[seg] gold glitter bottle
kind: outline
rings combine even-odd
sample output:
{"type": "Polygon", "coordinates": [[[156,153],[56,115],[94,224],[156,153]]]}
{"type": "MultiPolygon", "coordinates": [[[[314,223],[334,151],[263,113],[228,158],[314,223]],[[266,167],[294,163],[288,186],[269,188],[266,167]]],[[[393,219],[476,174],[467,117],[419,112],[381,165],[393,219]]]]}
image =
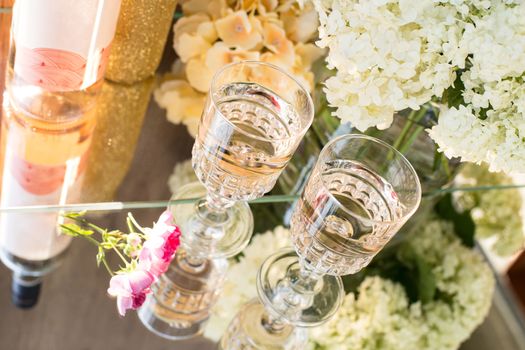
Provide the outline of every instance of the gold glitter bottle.
{"type": "Polygon", "coordinates": [[[177,0],[123,0],[115,37],[113,43],[105,78],[114,82],[130,84],[143,80],[154,75],[156,69],[160,61],[172,20],[177,0]]]}
{"type": "Polygon", "coordinates": [[[82,191],[82,202],[88,202],[111,201],[118,187],[128,171],[133,158],[136,146],[140,133],[153,86],[154,77],[132,85],[117,84],[105,80],[95,108],[95,115],[97,119],[97,126],[95,130],[90,152],[87,163],[85,178],[82,191]]]}

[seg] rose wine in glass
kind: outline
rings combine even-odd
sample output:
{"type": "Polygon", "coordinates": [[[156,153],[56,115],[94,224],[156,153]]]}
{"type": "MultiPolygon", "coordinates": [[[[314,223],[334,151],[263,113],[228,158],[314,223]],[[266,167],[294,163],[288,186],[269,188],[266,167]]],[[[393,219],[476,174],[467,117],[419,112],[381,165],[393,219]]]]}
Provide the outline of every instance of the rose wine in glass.
{"type": "Polygon", "coordinates": [[[292,156],[313,119],[313,105],[308,91],[290,75],[274,65],[261,62],[244,61],[226,66],[215,74],[201,119],[193,150],[192,165],[201,184],[191,184],[181,188],[175,198],[188,198],[202,196],[195,206],[171,205],[175,221],[182,229],[181,247],[165,279],[155,286],[153,295],[147,299],[139,314],[144,325],[153,332],[170,339],[183,339],[200,333],[220,292],[227,266],[227,259],[239,253],[249,241],[253,227],[253,218],[246,201],[260,197],[272,189],[278,177],[292,156]]]}
{"type": "Polygon", "coordinates": [[[294,211],[291,222],[292,243],[295,249],[278,252],[269,257],[262,265],[258,273],[257,284],[259,299],[248,304],[238,313],[220,343],[220,349],[237,350],[276,349],[299,350],[305,347],[307,339],[300,327],[318,326],[332,317],[337,310],[344,296],[341,275],[356,273],[368,264],[418,208],[421,197],[421,188],[417,174],[406,158],[396,150],[382,141],[363,135],[349,135],[341,136],[329,142],[323,149],[294,211]]]}

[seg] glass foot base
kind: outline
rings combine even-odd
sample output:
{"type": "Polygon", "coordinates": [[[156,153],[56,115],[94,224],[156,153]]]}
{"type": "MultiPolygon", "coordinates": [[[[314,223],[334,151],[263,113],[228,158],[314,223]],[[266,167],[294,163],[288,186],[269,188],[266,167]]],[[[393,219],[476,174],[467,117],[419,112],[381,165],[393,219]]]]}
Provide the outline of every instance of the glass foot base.
{"type": "Polygon", "coordinates": [[[180,249],[166,273],[152,286],[152,292],[147,297],[145,302],[138,312],[139,317],[143,324],[152,332],[167,339],[178,340],[190,338],[201,334],[208,318],[211,309],[217,300],[223,284],[228,264],[225,259],[209,259],[204,261],[197,268],[189,264],[188,256],[184,250],[180,249]]]}
{"type": "Polygon", "coordinates": [[[341,305],[344,295],[342,280],[339,276],[324,275],[317,279],[311,291],[300,292],[301,286],[296,284],[300,279],[301,271],[299,257],[293,249],[284,249],[268,257],[263,263],[259,271],[257,284],[258,292],[261,302],[273,317],[283,319],[296,326],[303,327],[317,327],[332,317],[341,305]],[[298,303],[294,308],[293,302],[298,303]]]}
{"type": "Polygon", "coordinates": [[[289,324],[282,324],[278,331],[269,331],[264,325],[264,321],[267,316],[267,312],[263,305],[255,299],[244,305],[244,306],[230,324],[219,344],[219,350],[300,350],[304,350],[308,339],[306,329],[297,328],[289,324]]]}
{"type": "MultiPolygon", "coordinates": [[[[169,205],[169,209],[172,213],[176,224],[180,227],[182,234],[182,245],[196,257],[198,256],[206,258],[228,258],[237,255],[246,247],[250,240],[253,230],[253,218],[252,213],[248,204],[244,202],[236,202],[234,205],[226,209],[224,221],[216,222],[209,221],[207,218],[199,216],[199,212],[197,205],[179,204],[174,203],[169,205]]],[[[194,198],[204,198],[206,195],[206,189],[198,182],[194,182],[181,187],[173,196],[171,200],[194,198]]]]}

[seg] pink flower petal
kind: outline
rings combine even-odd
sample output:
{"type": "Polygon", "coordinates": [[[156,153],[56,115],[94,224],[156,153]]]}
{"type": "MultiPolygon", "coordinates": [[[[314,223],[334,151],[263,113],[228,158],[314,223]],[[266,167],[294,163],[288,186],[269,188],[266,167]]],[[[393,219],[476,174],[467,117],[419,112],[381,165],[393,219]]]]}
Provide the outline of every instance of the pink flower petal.
{"type": "Polygon", "coordinates": [[[173,216],[171,212],[172,211],[166,210],[160,216],[157,222],[158,223],[163,223],[167,225],[173,225],[173,216]]]}
{"type": "Polygon", "coordinates": [[[117,307],[118,311],[121,316],[125,316],[127,310],[132,308],[133,304],[133,298],[131,297],[126,297],[121,296],[117,297],[117,307]]]}
{"type": "Polygon", "coordinates": [[[110,286],[107,291],[110,295],[117,297],[120,296],[131,296],[132,290],[129,279],[127,275],[116,275],[111,278],[110,282],[110,286]]]}
{"type": "Polygon", "coordinates": [[[151,273],[141,270],[136,270],[128,274],[129,282],[133,294],[138,294],[145,290],[149,288],[154,281],[154,278],[151,273]]]}

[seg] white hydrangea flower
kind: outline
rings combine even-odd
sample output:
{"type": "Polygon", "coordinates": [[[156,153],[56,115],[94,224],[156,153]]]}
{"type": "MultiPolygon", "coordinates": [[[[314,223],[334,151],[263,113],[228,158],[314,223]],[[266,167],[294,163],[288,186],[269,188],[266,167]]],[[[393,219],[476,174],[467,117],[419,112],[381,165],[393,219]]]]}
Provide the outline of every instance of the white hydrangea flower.
{"type": "MultiPolygon", "coordinates": [[[[481,191],[455,192],[453,197],[455,206],[461,211],[470,210],[476,227],[476,238],[496,237],[490,248],[500,256],[509,256],[523,248],[525,240],[522,217],[516,213],[521,213],[522,199],[519,189],[507,189],[503,191],[481,191]]],[[[487,167],[482,167],[471,164],[464,167],[461,172],[455,179],[456,186],[481,186],[510,185],[514,184],[512,178],[502,173],[489,172],[487,167]]]]}
{"type": "Polygon", "coordinates": [[[465,88],[460,90],[465,104],[447,110],[441,115],[438,126],[432,130],[431,135],[448,157],[461,157],[462,161],[487,162],[493,170],[502,170],[506,172],[525,172],[525,87],[525,2],[518,0],[440,0],[313,0],[320,19],[318,46],[330,48],[327,58],[328,67],[336,69],[336,74],[327,81],[325,89],[328,102],[336,108],[335,115],[345,122],[350,122],[361,131],[373,126],[383,129],[390,126],[395,112],[408,108],[416,110],[423,104],[431,100],[439,102],[446,88],[451,88],[459,71],[465,88]]]}
{"type": "Polygon", "coordinates": [[[444,296],[426,304],[416,303],[411,304],[402,286],[389,280],[378,277],[367,277],[360,286],[358,293],[347,295],[341,308],[333,319],[324,325],[312,330],[310,336],[310,349],[315,350],[333,349],[342,350],[360,349],[365,350],[395,350],[399,349],[414,350],[432,350],[457,349],[460,345],[484,319],[490,307],[494,285],[494,279],[491,271],[479,253],[464,247],[452,232],[452,224],[436,220],[432,220],[422,225],[422,231],[417,233],[410,243],[432,268],[440,295],[444,296]]]}
{"type": "Polygon", "coordinates": [[[438,124],[428,132],[448,157],[461,157],[462,160],[477,163],[485,162],[489,165],[491,171],[503,171],[507,173],[520,173],[525,172],[525,88],[521,78],[510,78],[496,82],[483,83],[472,78],[472,74],[467,73],[462,76],[465,87],[464,99],[468,104],[457,108],[443,109],[440,114],[438,124]],[[481,111],[486,111],[485,120],[481,115],[481,111]]]}
{"type": "MultiPolygon", "coordinates": [[[[378,277],[367,277],[361,285],[357,294],[348,294],[341,309],[332,320],[326,324],[311,331],[309,348],[317,350],[348,350],[352,349],[375,350],[405,349],[412,350],[456,349],[482,321],[487,313],[491,303],[494,280],[490,269],[478,253],[463,246],[453,233],[451,224],[436,220],[432,220],[422,225],[422,231],[415,235],[411,244],[433,269],[440,295],[446,296],[446,300],[438,299],[423,305],[419,302],[411,304],[402,286],[389,280],[378,277]]],[[[289,231],[279,226],[275,230],[260,235],[256,235],[239,262],[232,265],[228,273],[227,281],[222,295],[214,309],[205,331],[205,336],[216,341],[220,338],[231,320],[244,303],[257,296],[255,283],[256,272],[266,257],[275,251],[289,245],[289,231]]]]}
{"type": "Polygon", "coordinates": [[[455,66],[464,66],[467,53],[461,50],[459,46],[463,26],[454,19],[458,16],[458,9],[453,3],[435,7],[432,1],[403,0],[350,1],[338,0],[328,1],[314,0],[316,7],[320,14],[319,40],[318,45],[330,48],[327,60],[330,67],[337,69],[337,73],[326,82],[326,92],[329,103],[337,108],[336,115],[344,121],[349,121],[362,131],[372,126],[386,128],[391,124],[394,112],[408,108],[417,109],[434,96],[441,96],[444,90],[452,84],[455,79],[455,66]]]}

